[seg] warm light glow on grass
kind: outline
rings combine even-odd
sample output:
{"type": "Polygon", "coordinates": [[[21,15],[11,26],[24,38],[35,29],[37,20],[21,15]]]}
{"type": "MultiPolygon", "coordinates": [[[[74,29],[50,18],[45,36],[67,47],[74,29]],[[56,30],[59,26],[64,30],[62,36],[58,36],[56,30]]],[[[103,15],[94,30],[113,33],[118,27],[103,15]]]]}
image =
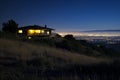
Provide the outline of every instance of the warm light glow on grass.
{"type": "Polygon", "coordinates": [[[29,39],[33,38],[29,36],[28,39],[29,39]]]}
{"type": "Polygon", "coordinates": [[[23,31],[22,30],[18,30],[18,33],[23,33],[23,31]]]}

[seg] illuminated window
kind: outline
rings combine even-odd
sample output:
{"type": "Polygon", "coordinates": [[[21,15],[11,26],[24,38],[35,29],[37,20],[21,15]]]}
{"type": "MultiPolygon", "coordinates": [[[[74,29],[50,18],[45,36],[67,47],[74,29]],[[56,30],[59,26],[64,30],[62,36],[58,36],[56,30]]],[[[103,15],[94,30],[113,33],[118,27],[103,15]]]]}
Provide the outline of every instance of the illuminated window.
{"type": "Polygon", "coordinates": [[[23,31],[22,30],[18,30],[18,33],[23,33],[23,31]]]}
{"type": "Polygon", "coordinates": [[[35,33],[40,33],[42,31],[40,30],[35,30],[35,33]]]}
{"type": "Polygon", "coordinates": [[[34,34],[35,30],[30,29],[29,31],[28,29],[28,34],[34,34]]]}
{"type": "Polygon", "coordinates": [[[41,30],[42,33],[44,33],[44,30],[41,30]]]}
{"type": "Polygon", "coordinates": [[[47,32],[48,36],[50,33],[48,30],[47,32]]]}

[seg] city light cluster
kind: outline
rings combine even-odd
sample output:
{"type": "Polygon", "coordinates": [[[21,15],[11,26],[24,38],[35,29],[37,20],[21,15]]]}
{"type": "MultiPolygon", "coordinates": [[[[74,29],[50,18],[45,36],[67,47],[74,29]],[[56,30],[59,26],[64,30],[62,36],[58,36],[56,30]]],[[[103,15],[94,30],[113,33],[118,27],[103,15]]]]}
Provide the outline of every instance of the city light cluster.
{"type": "Polygon", "coordinates": [[[118,33],[112,32],[114,33],[110,32],[111,33],[107,32],[56,32],[62,36],[64,36],[70,34],[77,37],[78,36],[109,36],[107,37],[114,36],[120,36],[120,33],[118,33]]]}

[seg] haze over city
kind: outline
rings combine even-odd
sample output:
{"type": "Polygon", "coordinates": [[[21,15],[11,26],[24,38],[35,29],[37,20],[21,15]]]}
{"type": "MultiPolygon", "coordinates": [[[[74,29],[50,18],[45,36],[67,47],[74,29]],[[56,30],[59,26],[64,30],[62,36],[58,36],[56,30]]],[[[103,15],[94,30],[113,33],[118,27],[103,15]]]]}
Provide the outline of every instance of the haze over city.
{"type": "Polygon", "coordinates": [[[39,25],[43,25],[47,24],[48,26],[53,28],[57,31],[78,31],[97,30],[116,30],[120,29],[120,1],[118,0],[0,0],[0,25],[2,28],[2,23],[8,21],[6,20],[12,19],[16,21],[19,25],[19,27],[28,25],[32,25],[36,24],[39,25]]]}

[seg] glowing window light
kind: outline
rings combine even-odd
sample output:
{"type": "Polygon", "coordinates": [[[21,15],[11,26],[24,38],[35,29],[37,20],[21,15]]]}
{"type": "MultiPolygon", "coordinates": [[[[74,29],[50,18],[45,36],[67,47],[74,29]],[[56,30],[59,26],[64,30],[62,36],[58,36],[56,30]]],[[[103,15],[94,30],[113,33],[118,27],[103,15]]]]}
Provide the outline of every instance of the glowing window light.
{"type": "Polygon", "coordinates": [[[29,34],[34,34],[35,32],[36,31],[31,29],[29,30],[28,31],[29,34]]]}
{"type": "Polygon", "coordinates": [[[48,30],[47,32],[48,36],[50,33],[48,30]]]}
{"type": "Polygon", "coordinates": [[[42,31],[40,30],[35,30],[35,33],[40,33],[42,31]]]}
{"type": "Polygon", "coordinates": [[[42,33],[44,33],[44,30],[41,30],[42,33]]]}
{"type": "Polygon", "coordinates": [[[22,30],[18,30],[18,33],[23,33],[23,31],[22,30]]]}

